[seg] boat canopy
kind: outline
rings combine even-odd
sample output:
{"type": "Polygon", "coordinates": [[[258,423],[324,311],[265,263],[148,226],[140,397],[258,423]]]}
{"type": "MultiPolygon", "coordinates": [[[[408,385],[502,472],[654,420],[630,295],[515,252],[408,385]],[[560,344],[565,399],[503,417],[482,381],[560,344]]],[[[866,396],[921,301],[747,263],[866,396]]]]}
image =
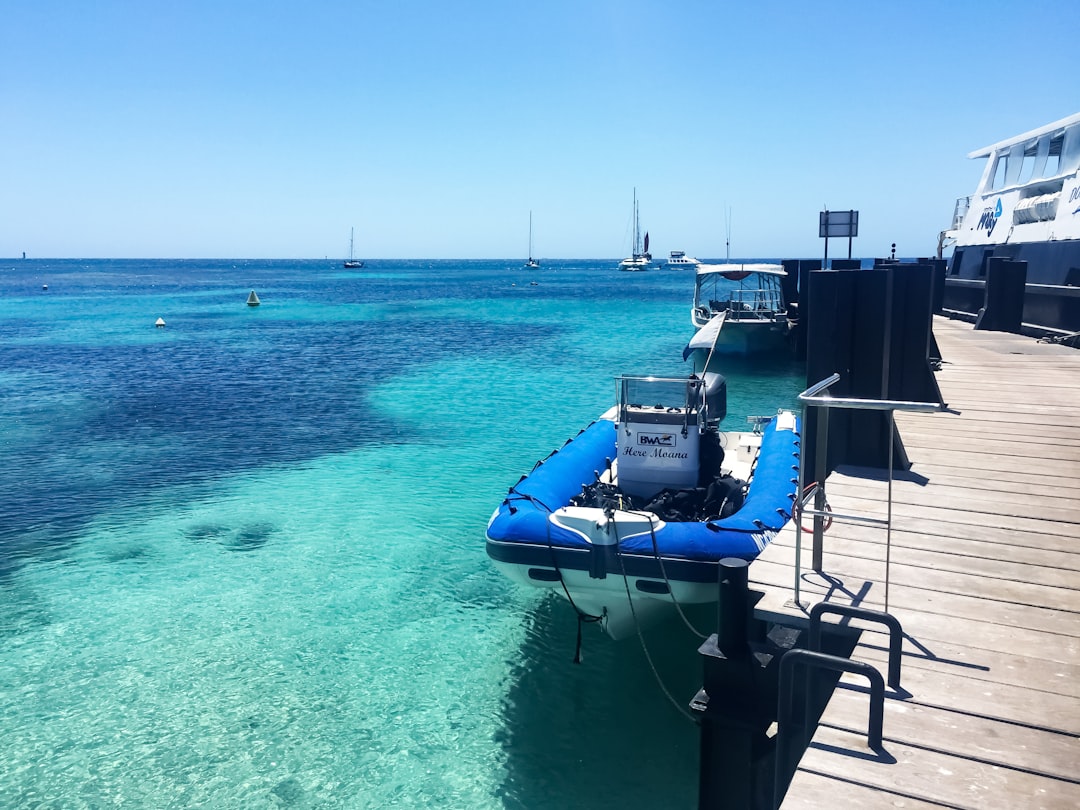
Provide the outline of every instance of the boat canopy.
{"type": "Polygon", "coordinates": [[[776,264],[746,264],[726,263],[724,264],[699,264],[697,271],[698,277],[715,274],[719,274],[730,280],[740,280],[754,273],[777,276],[786,276],[787,274],[782,265],[776,264]]]}

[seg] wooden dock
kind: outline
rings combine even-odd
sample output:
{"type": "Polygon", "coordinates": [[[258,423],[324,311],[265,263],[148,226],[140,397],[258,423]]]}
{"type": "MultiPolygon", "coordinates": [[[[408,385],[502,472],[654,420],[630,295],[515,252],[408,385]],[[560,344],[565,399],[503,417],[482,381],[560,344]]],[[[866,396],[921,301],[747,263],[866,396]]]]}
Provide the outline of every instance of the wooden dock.
{"type": "MultiPolygon", "coordinates": [[[[894,479],[888,605],[904,629],[901,689],[886,688],[883,747],[876,751],[867,747],[868,690],[865,678],[843,675],[784,799],[783,808],[1080,808],[1080,351],[1007,334],[973,331],[970,324],[937,318],[933,326],[945,365],[936,376],[950,413],[896,413],[897,425],[913,468],[894,479]]],[[[885,610],[886,530],[837,521],[824,536],[823,572],[811,571],[811,534],[803,534],[801,592],[803,604],[823,601],[885,610]]],[[[750,568],[751,589],[765,592],[755,616],[784,624],[805,625],[808,610],[793,605],[796,529],[790,525],[750,568]]],[[[887,486],[882,471],[840,469],[827,479],[828,500],[835,512],[885,517],[887,486]]],[[[850,619],[852,625],[867,628],[852,656],[885,672],[889,637],[885,628],[850,619]]]]}

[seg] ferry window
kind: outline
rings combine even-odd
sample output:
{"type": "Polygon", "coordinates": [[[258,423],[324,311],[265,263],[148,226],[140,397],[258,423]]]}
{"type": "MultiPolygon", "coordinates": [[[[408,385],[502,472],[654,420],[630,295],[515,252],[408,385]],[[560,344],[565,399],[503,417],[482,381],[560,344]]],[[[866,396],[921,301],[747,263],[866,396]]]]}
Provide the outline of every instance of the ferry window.
{"type": "Polygon", "coordinates": [[[1032,179],[1037,160],[1036,144],[1031,144],[1028,148],[1024,150],[1022,163],[1019,174],[1018,181],[1021,184],[1025,184],[1032,179]]]}
{"type": "Polygon", "coordinates": [[[1018,184],[1023,162],[1024,152],[1024,144],[1018,144],[1013,146],[1010,150],[1007,161],[1007,167],[1005,181],[1006,185],[1011,186],[1018,184]]]}
{"type": "Polygon", "coordinates": [[[1066,130],[1062,150],[1059,167],[1059,171],[1065,173],[1072,172],[1080,168],[1080,127],[1075,127],[1066,130]]]}
{"type": "Polygon", "coordinates": [[[1032,178],[1038,178],[1047,177],[1046,164],[1050,149],[1050,136],[1044,135],[1037,142],[1034,152],[1032,178]]]}
{"type": "Polygon", "coordinates": [[[1048,155],[1045,168],[1041,175],[1044,177],[1054,177],[1059,173],[1061,165],[1061,158],[1064,135],[1063,133],[1055,136],[1050,139],[1048,147],[1048,155]]]}
{"type": "Polygon", "coordinates": [[[993,176],[992,189],[1001,189],[1005,184],[1006,169],[1008,161],[1008,156],[1006,152],[997,156],[993,176]]]}

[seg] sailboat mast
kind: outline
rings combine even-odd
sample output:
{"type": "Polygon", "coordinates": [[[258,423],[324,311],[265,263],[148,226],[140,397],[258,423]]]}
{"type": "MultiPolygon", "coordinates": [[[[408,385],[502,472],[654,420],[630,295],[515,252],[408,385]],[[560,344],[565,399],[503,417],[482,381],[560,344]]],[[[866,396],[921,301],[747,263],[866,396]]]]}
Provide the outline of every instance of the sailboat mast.
{"type": "Polygon", "coordinates": [[[731,223],[731,210],[729,206],[726,212],[726,262],[730,262],[730,245],[731,223]]]}
{"type": "Polygon", "coordinates": [[[636,258],[640,255],[641,251],[640,246],[640,237],[638,211],[638,207],[636,199],[636,187],[634,187],[633,194],[634,235],[634,241],[632,253],[633,257],[636,258]]]}
{"type": "Polygon", "coordinates": [[[354,253],[354,227],[350,227],[350,243],[349,258],[350,262],[353,261],[354,253]]]}
{"type": "Polygon", "coordinates": [[[532,256],[532,212],[530,209],[529,226],[529,240],[528,257],[531,262],[532,256]]]}

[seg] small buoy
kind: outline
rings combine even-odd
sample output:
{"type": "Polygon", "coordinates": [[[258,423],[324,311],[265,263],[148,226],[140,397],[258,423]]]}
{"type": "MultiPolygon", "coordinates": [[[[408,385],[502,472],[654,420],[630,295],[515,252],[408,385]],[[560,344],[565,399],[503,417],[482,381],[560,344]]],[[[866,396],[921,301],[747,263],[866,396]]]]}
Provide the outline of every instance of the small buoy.
{"type": "Polygon", "coordinates": [[[155,326],[158,328],[162,328],[165,327],[166,323],[163,318],[159,317],[155,322],[155,326]]]}
{"type": "Polygon", "coordinates": [[[44,290],[48,290],[48,286],[47,284],[43,284],[42,289],[44,290]]]}
{"type": "Polygon", "coordinates": [[[249,295],[247,299],[247,305],[252,307],[260,305],[260,300],[254,290],[252,290],[249,295]]]}

